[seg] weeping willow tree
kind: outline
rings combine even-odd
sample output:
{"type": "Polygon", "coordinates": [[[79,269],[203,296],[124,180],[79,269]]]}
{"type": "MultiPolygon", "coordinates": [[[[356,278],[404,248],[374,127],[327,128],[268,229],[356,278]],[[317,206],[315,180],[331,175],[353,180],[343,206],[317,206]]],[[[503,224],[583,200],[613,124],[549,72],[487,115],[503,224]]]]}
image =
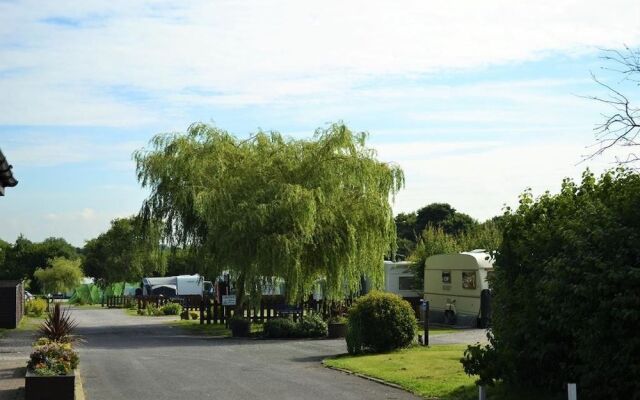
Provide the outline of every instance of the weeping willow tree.
{"type": "Polygon", "coordinates": [[[378,161],[375,152],[366,146],[366,133],[352,133],[344,124],[334,124],[325,129],[318,129],[311,140],[298,140],[284,137],[276,132],[259,132],[247,140],[241,140],[225,131],[209,125],[200,123],[190,126],[185,134],[162,134],[154,137],[148,147],[134,153],[139,183],[151,191],[140,212],[145,219],[164,221],[166,239],[171,243],[197,252],[207,275],[214,276],[228,269],[235,281],[239,305],[245,300],[247,293],[258,295],[266,280],[284,278],[288,301],[296,301],[309,294],[318,278],[325,280],[325,295],[329,298],[341,298],[358,290],[363,274],[379,287],[383,278],[383,256],[395,250],[396,232],[389,202],[405,182],[400,167],[378,161]]]}

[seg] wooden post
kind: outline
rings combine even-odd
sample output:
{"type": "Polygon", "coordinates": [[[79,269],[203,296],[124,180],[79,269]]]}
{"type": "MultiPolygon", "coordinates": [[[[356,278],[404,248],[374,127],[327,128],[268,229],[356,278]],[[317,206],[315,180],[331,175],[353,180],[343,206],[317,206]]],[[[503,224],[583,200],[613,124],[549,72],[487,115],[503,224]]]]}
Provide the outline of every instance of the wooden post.
{"type": "Polygon", "coordinates": [[[211,324],[212,310],[212,303],[210,299],[208,297],[206,300],[206,308],[207,324],[209,325],[211,324]]]}
{"type": "Polygon", "coordinates": [[[200,308],[199,306],[200,316],[200,323],[201,325],[204,324],[204,300],[203,298],[200,302],[200,308]]]}

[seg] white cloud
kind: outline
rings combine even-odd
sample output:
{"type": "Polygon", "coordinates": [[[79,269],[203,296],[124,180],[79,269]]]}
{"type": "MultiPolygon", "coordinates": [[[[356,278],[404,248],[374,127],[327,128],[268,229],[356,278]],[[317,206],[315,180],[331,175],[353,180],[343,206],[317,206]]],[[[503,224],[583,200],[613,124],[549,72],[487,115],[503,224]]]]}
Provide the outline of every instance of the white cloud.
{"type": "Polygon", "coordinates": [[[342,93],[378,77],[409,76],[442,70],[473,69],[485,66],[538,59],[556,51],[571,54],[594,51],[596,46],[607,47],[640,44],[639,3],[633,0],[595,1],[559,1],[517,2],[502,0],[483,1],[435,2],[418,0],[395,3],[380,0],[303,2],[288,0],[273,1],[115,2],[53,2],[45,4],[34,0],[0,4],[0,59],[4,61],[3,70],[18,71],[0,81],[0,92],[14,94],[0,99],[3,110],[0,123],[91,123],[109,125],[144,123],[163,118],[167,112],[152,104],[154,100],[174,101],[174,106],[200,104],[229,105],[262,104],[316,99],[322,95],[342,93]],[[63,16],[71,26],[42,22],[63,16]],[[137,93],[151,97],[133,101],[128,97],[137,93]],[[117,93],[119,87],[136,93],[117,93]],[[198,94],[189,91],[197,87],[198,94]]]}
{"type": "Polygon", "coordinates": [[[457,209],[481,220],[500,214],[504,205],[516,206],[519,194],[530,187],[536,196],[547,190],[557,192],[564,177],[578,179],[587,167],[597,174],[614,166],[613,161],[621,152],[608,154],[607,157],[581,162],[584,155],[589,153],[585,147],[589,142],[559,140],[554,142],[537,141],[507,144],[474,142],[461,143],[414,141],[401,146],[380,144],[376,146],[381,159],[398,163],[405,173],[406,185],[397,197],[394,206],[396,212],[414,211],[432,202],[448,202],[457,209]],[[411,149],[408,156],[403,156],[401,148],[411,149]],[[424,154],[423,158],[415,158],[412,154],[424,154]]]}

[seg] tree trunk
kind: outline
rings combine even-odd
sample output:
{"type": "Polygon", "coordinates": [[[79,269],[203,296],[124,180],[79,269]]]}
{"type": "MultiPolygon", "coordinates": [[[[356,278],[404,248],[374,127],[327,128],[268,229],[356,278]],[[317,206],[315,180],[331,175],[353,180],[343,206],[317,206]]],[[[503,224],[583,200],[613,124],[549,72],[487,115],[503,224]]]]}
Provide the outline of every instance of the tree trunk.
{"type": "Polygon", "coordinates": [[[243,316],[243,305],[245,298],[245,273],[240,273],[236,281],[236,305],[234,311],[234,315],[238,315],[243,316]]]}

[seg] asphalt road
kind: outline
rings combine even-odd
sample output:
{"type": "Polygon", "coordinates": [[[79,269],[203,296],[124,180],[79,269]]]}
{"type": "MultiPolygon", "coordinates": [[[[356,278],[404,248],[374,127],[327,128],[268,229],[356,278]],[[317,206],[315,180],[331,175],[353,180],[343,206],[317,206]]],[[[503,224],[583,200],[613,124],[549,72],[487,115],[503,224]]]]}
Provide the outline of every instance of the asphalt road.
{"type": "Polygon", "coordinates": [[[321,359],[346,352],[345,340],[285,340],[219,339],[188,334],[178,328],[168,326],[163,319],[128,316],[122,310],[92,309],[74,309],[73,314],[79,324],[78,332],[86,341],[79,347],[84,388],[88,400],[111,400],[115,399],[158,400],[222,399],[227,400],[268,399],[419,399],[409,393],[357,377],[325,368],[321,364],[321,359]]]}

